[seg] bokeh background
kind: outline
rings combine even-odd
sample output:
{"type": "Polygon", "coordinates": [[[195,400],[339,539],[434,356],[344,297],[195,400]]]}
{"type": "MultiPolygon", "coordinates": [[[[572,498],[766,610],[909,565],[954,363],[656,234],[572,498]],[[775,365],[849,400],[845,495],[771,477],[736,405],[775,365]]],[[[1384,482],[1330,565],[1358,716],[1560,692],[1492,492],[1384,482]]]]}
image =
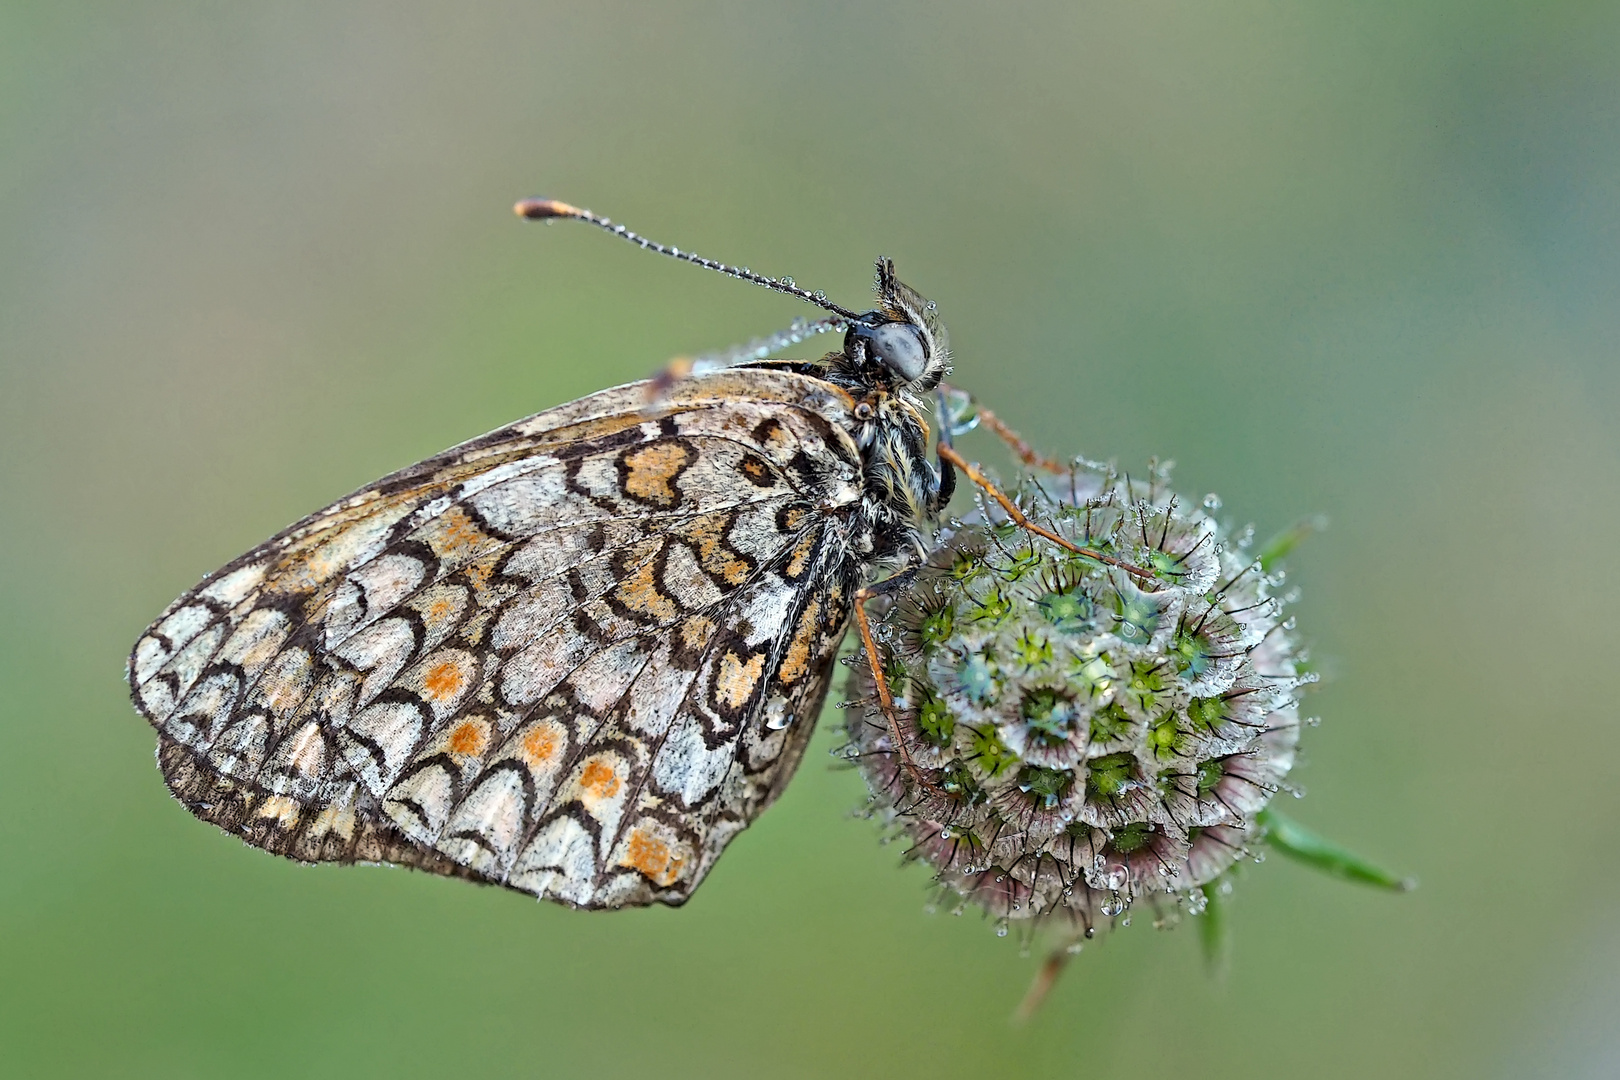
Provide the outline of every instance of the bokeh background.
{"type": "Polygon", "coordinates": [[[1620,787],[1615,642],[1620,514],[1620,5],[1569,2],[924,3],[31,4],[0,6],[0,1067],[8,1075],[344,1075],[1609,1077],[1620,1074],[1620,787]],[[1405,897],[1360,890],[1275,858],[1246,874],[1233,913],[1237,952],[1224,984],[1204,976],[1193,927],[1158,933],[1145,920],[1085,950],[1031,1026],[1006,1022],[1038,963],[975,916],[925,915],[925,876],[858,818],[859,778],[831,768],[827,729],[784,800],[741,838],[687,909],[586,915],[400,870],[296,867],[223,837],[167,799],[121,679],[126,647],[174,594],[286,523],[381,474],[519,416],[649,373],[669,357],[766,333],[808,308],[638,251],[583,227],[520,224],[508,207],[529,193],[575,200],[679,246],[782,274],[860,306],[878,253],[941,305],[957,348],[959,377],[1046,449],[1136,463],[1172,456],[1182,491],[1221,493],[1228,515],[1268,531],[1312,511],[1334,522],[1292,559],[1303,627],[1326,671],[1294,816],[1423,882],[1405,897]]]}

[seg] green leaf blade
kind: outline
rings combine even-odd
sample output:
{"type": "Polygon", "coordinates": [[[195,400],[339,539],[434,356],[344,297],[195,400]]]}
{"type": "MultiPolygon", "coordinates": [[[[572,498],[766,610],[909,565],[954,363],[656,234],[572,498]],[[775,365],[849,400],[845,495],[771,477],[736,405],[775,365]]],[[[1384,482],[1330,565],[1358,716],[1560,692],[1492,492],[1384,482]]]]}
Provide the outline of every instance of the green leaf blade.
{"type": "Polygon", "coordinates": [[[1398,876],[1321,836],[1276,810],[1268,808],[1257,815],[1259,823],[1264,829],[1267,843],[1286,855],[1335,877],[1392,891],[1405,892],[1417,887],[1414,878],[1398,876]]]}

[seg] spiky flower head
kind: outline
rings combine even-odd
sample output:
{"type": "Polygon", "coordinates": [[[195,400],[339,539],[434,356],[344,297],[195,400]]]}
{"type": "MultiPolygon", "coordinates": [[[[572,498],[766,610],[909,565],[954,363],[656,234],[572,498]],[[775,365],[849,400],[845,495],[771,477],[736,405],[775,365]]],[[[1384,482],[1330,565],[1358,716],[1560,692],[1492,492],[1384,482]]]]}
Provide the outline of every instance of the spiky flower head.
{"type": "Polygon", "coordinates": [[[1202,890],[1261,839],[1257,815],[1280,788],[1294,761],[1299,724],[1297,692],[1308,681],[1281,595],[1281,574],[1266,572],[1247,532],[1230,537],[1211,515],[1220,505],[1213,496],[1190,503],[1169,491],[1167,466],[1134,478],[1080,459],[1063,475],[1024,476],[1013,495],[1024,516],[1088,555],[1015,524],[993,501],[945,531],[912,587],[880,613],[876,637],[895,706],[892,719],[880,708],[870,670],[858,664],[844,752],[859,764],[871,788],[874,811],[907,836],[912,855],[931,864],[945,893],[984,906],[1005,933],[1006,920],[1065,920],[1084,935],[1146,898],[1161,918],[1204,907],[1202,890]]]}

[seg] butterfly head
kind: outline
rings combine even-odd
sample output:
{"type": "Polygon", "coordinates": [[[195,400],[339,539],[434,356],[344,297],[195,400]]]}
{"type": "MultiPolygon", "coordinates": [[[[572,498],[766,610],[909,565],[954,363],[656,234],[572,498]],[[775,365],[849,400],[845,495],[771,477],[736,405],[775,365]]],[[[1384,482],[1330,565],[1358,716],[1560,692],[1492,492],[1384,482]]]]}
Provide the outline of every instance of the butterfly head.
{"type": "Polygon", "coordinates": [[[895,388],[922,394],[936,387],[949,371],[949,351],[947,331],[937,314],[936,305],[897,279],[892,259],[878,259],[875,286],[880,306],[848,324],[843,351],[851,365],[879,372],[895,388]]]}

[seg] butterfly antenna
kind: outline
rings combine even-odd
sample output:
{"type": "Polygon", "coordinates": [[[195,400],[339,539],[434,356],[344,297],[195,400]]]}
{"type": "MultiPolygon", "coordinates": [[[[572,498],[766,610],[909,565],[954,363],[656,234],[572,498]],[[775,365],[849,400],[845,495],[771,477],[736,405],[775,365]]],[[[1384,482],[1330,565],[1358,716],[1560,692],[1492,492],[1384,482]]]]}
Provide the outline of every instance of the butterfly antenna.
{"type": "Polygon", "coordinates": [[[824,292],[801,289],[789,278],[774,278],[756,273],[746,268],[732,266],[673,247],[657,243],[590,211],[557,200],[534,198],[519,201],[513,209],[519,216],[528,220],[571,219],[586,222],[647,249],[780,292],[797,297],[854,322],[863,322],[862,316],[828,300],[824,292]]]}

